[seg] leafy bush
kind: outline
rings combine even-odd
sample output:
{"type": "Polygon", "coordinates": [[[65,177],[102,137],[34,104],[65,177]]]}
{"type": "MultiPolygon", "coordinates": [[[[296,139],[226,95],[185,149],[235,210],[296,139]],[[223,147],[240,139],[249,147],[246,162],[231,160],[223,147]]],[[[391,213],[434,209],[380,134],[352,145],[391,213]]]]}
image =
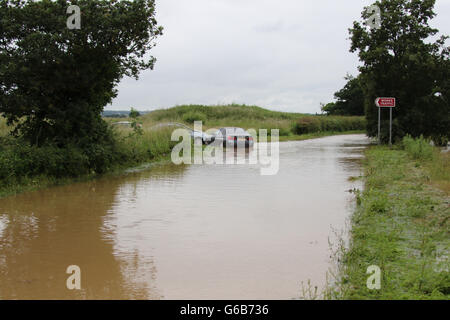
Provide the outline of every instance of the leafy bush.
{"type": "Polygon", "coordinates": [[[72,177],[81,175],[89,172],[90,162],[89,156],[80,149],[73,146],[68,146],[64,149],[49,145],[39,147],[24,143],[17,143],[7,147],[0,153],[0,180],[6,180],[10,178],[30,177],[40,175],[46,175],[56,177],[72,177]]]}
{"type": "Polygon", "coordinates": [[[135,119],[140,116],[140,112],[133,108],[131,108],[129,115],[130,118],[135,119]]]}
{"type": "Polygon", "coordinates": [[[202,121],[203,124],[205,124],[207,119],[207,116],[204,114],[205,113],[192,111],[192,112],[185,113],[182,118],[182,120],[188,123],[194,123],[194,121],[202,121]]]}
{"type": "Polygon", "coordinates": [[[316,132],[320,131],[320,123],[319,119],[311,117],[304,117],[299,119],[294,128],[294,132],[297,134],[304,134],[309,133],[316,132]]]}
{"type": "Polygon", "coordinates": [[[433,147],[431,146],[429,141],[422,136],[418,138],[414,139],[410,135],[406,135],[402,141],[402,145],[404,149],[413,159],[422,160],[431,160],[433,157],[433,147]]]}
{"type": "Polygon", "coordinates": [[[134,131],[127,135],[116,132],[112,133],[110,141],[96,144],[67,145],[62,147],[52,144],[47,144],[40,147],[32,145],[20,139],[0,140],[0,182],[6,184],[13,181],[19,181],[23,178],[30,178],[38,176],[46,176],[52,178],[78,177],[88,174],[101,174],[117,167],[145,162],[163,155],[170,154],[173,146],[177,143],[170,140],[171,129],[157,131],[138,134],[134,131]]]}

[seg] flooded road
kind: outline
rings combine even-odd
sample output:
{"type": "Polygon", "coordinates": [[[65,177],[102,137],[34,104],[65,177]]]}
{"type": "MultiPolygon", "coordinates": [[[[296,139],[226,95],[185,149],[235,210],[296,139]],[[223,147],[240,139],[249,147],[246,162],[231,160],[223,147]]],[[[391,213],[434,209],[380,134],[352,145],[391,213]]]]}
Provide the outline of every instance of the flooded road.
{"type": "Polygon", "coordinates": [[[189,166],[161,165],[145,171],[37,191],[0,200],[0,299],[291,299],[300,297],[302,281],[320,285],[324,283],[326,272],[330,264],[328,237],[332,236],[332,228],[342,229],[353,208],[353,196],[347,190],[361,187],[361,181],[349,181],[348,177],[361,175],[359,159],[368,140],[364,135],[345,135],[305,141],[280,143],[280,165],[278,174],[273,176],[261,176],[258,165],[193,165],[189,166]],[[78,265],[81,270],[81,290],[68,290],[66,285],[68,265],[78,265]]]}

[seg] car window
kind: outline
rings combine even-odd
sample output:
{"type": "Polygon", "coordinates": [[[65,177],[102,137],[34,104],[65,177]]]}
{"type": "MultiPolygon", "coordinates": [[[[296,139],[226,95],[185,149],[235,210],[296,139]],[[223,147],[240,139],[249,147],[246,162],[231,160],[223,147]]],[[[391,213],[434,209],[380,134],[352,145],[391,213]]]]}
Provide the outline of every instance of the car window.
{"type": "Polygon", "coordinates": [[[239,134],[243,135],[241,134],[246,134],[246,131],[244,129],[240,128],[236,128],[235,130],[235,134],[239,134]]]}
{"type": "Polygon", "coordinates": [[[222,136],[233,135],[246,135],[247,133],[244,129],[240,128],[228,127],[226,128],[222,128],[218,130],[216,134],[220,134],[218,133],[220,132],[222,136]]]}
{"type": "Polygon", "coordinates": [[[231,135],[235,135],[236,133],[236,128],[230,127],[232,128],[227,128],[227,134],[231,135]]]}

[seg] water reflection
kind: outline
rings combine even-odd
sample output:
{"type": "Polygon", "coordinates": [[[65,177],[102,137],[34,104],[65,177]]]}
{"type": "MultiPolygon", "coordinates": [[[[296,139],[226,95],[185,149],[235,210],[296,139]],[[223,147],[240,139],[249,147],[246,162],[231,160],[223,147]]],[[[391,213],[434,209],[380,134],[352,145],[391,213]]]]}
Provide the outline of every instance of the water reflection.
{"type": "Polygon", "coordinates": [[[367,140],[362,134],[280,144],[280,170],[276,176],[260,176],[259,165],[202,165],[182,166],[166,165],[116,178],[106,178],[91,182],[53,188],[0,200],[0,298],[43,299],[64,298],[138,299],[181,298],[287,299],[296,297],[300,290],[300,281],[310,279],[315,283],[322,284],[328,265],[328,237],[332,226],[338,228],[343,225],[350,212],[349,206],[352,196],[346,190],[361,186],[359,181],[350,182],[347,177],[361,174],[358,162],[367,140]],[[72,264],[80,265],[82,272],[82,291],[68,291],[65,286],[67,276],[65,269],[72,264]]]}
{"type": "Polygon", "coordinates": [[[183,167],[163,166],[148,172],[137,174],[131,174],[126,177],[103,179],[86,183],[81,183],[28,193],[0,200],[0,299],[109,299],[134,298],[149,299],[160,298],[159,293],[152,285],[156,270],[151,259],[142,260],[136,253],[131,251],[123,255],[115,255],[114,244],[111,226],[105,226],[105,221],[112,212],[117,194],[128,188],[132,195],[138,187],[138,181],[165,177],[166,181],[178,179],[183,171],[183,167]],[[66,268],[73,263],[81,268],[82,278],[82,291],[71,291],[66,288],[66,268]],[[145,281],[130,281],[128,275],[133,275],[133,279],[138,279],[140,266],[145,266],[145,281]]]}

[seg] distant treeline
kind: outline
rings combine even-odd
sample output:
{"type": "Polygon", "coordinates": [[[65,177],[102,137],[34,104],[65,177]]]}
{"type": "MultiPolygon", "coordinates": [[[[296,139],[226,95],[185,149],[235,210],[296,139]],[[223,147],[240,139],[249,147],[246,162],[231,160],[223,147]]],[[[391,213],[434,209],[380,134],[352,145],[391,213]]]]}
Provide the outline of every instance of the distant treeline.
{"type": "MultiPolygon", "coordinates": [[[[130,111],[121,110],[119,111],[114,111],[106,110],[102,112],[102,117],[107,118],[128,118],[130,115],[130,111]]],[[[138,112],[142,115],[147,113],[150,111],[140,111],[138,112]]]]}
{"type": "Polygon", "coordinates": [[[364,117],[348,116],[335,116],[331,117],[317,116],[306,116],[299,119],[296,123],[293,128],[293,132],[298,135],[310,133],[321,132],[334,132],[357,131],[364,130],[366,126],[366,121],[364,117]]]}

